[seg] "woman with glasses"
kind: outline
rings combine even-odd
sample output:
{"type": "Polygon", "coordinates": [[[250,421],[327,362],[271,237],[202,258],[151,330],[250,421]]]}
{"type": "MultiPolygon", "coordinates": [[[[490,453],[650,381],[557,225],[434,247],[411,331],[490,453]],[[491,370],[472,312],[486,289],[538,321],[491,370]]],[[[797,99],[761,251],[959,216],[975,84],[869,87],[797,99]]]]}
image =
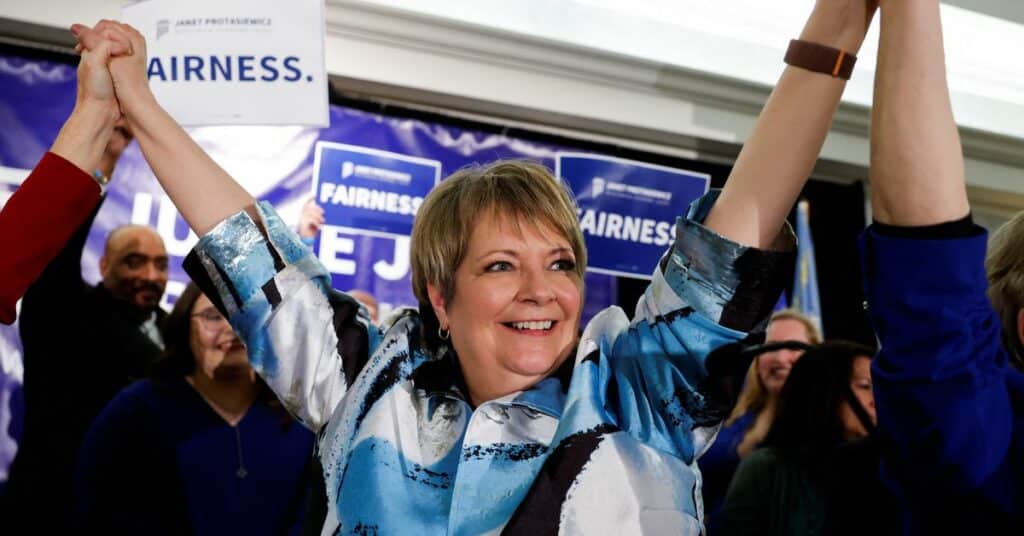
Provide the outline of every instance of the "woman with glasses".
{"type": "Polygon", "coordinates": [[[165,356],[155,366],[151,377],[125,388],[100,414],[85,438],[76,470],[75,497],[77,524],[88,533],[182,534],[268,534],[299,533],[308,484],[306,467],[311,458],[313,435],[292,420],[249,364],[245,347],[213,304],[194,284],[189,284],[164,324],[165,356]]]}

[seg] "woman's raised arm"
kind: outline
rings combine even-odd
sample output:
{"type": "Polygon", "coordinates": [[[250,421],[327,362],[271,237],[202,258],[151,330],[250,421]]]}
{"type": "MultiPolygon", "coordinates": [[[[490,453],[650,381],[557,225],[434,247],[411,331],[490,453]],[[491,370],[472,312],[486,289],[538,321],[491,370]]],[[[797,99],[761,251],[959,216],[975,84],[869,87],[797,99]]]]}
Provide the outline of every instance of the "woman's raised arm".
{"type": "Polygon", "coordinates": [[[947,85],[939,0],[885,0],[882,5],[882,24],[872,120],[871,201],[875,223],[864,234],[862,243],[866,304],[881,347],[872,370],[885,480],[905,500],[910,519],[920,533],[1012,533],[1001,523],[1022,521],[1019,498],[1022,494],[1019,399],[1023,377],[1009,365],[1007,349],[1001,344],[1001,323],[986,294],[988,283],[985,270],[986,232],[970,220],[962,152],[947,85]],[[944,504],[956,504],[957,514],[950,519],[932,514],[944,504]]]}
{"type": "Polygon", "coordinates": [[[946,78],[945,59],[939,7],[935,0],[909,0],[898,2],[888,2],[883,12],[883,25],[892,30],[881,32],[872,119],[871,160],[871,201],[873,216],[878,222],[906,226],[932,225],[965,217],[970,212],[966,193],[964,163],[959,135],[953,115],[946,78]]]}
{"type": "Polygon", "coordinates": [[[184,262],[184,269],[228,318],[246,346],[251,365],[266,381],[289,411],[311,430],[321,430],[380,339],[379,331],[360,315],[358,302],[331,289],[329,274],[268,205],[257,205],[254,198],[219,167],[157,103],[147,84],[145,40],[131,26],[103,20],[93,29],[77,26],[73,29],[87,51],[108,41],[127,42],[132,46],[128,53],[111,59],[109,66],[117,98],[154,173],[186,221],[202,238],[184,262]],[[238,214],[244,209],[249,217],[238,214]]]}
{"type": "MultiPolygon", "coordinates": [[[[736,242],[760,248],[770,248],[813,168],[827,134],[845,86],[845,80],[791,66],[787,66],[758,119],[738,158],[718,200],[704,223],[707,227],[736,242]]],[[[877,0],[818,0],[801,34],[799,39],[842,50],[849,54],[857,54],[878,5],[877,0]]]]}
{"type": "MultiPolygon", "coordinates": [[[[78,68],[76,101],[71,114],[62,127],[48,154],[44,155],[28,177],[0,211],[0,244],[4,244],[4,254],[0,259],[0,323],[9,324],[15,320],[17,302],[30,286],[61,251],[100,201],[102,193],[100,186],[90,175],[99,168],[110,153],[106,149],[120,115],[106,64],[111,53],[126,53],[124,44],[106,42],[94,49],[83,52],[78,68]]],[[[77,257],[73,263],[77,275],[79,262],[77,257]]]]}
{"type": "Polygon", "coordinates": [[[121,109],[132,129],[146,159],[162,186],[192,229],[202,236],[227,217],[254,205],[255,199],[202,150],[183,129],[158,103],[150,90],[147,75],[146,43],[142,35],[129,25],[111,21],[102,21],[92,29],[77,24],[73,28],[82,44],[87,50],[97,46],[105,39],[124,40],[131,44],[130,54],[112,57],[109,67],[121,109]]]}

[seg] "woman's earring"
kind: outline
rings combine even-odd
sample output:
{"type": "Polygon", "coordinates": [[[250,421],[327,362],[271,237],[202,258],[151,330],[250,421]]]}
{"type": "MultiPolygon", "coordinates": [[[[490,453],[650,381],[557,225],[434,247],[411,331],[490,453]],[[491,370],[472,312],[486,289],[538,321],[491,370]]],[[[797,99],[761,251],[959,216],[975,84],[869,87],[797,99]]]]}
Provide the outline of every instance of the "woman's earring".
{"type": "Polygon", "coordinates": [[[450,330],[443,328],[442,329],[439,325],[438,331],[437,333],[439,338],[443,341],[445,341],[449,340],[450,336],[450,330]]]}

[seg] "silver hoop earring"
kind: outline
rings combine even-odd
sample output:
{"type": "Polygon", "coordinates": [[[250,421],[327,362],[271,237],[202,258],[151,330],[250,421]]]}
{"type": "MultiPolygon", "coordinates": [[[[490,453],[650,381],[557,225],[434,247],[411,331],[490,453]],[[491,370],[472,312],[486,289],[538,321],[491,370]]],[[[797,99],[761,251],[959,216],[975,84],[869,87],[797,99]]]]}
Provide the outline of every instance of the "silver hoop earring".
{"type": "Polygon", "coordinates": [[[450,330],[443,328],[439,327],[438,330],[437,334],[439,338],[443,341],[448,341],[450,337],[450,330]]]}

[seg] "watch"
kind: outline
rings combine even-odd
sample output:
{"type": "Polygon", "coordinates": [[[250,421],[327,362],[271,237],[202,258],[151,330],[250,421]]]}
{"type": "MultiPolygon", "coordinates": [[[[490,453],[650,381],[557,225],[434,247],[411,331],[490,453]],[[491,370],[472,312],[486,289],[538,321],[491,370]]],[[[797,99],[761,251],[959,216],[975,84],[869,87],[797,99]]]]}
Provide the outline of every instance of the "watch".
{"type": "Polygon", "coordinates": [[[856,62],[857,57],[840,49],[807,41],[795,39],[791,40],[784,59],[785,63],[797,67],[814,72],[822,73],[845,80],[849,80],[856,62]]]}

